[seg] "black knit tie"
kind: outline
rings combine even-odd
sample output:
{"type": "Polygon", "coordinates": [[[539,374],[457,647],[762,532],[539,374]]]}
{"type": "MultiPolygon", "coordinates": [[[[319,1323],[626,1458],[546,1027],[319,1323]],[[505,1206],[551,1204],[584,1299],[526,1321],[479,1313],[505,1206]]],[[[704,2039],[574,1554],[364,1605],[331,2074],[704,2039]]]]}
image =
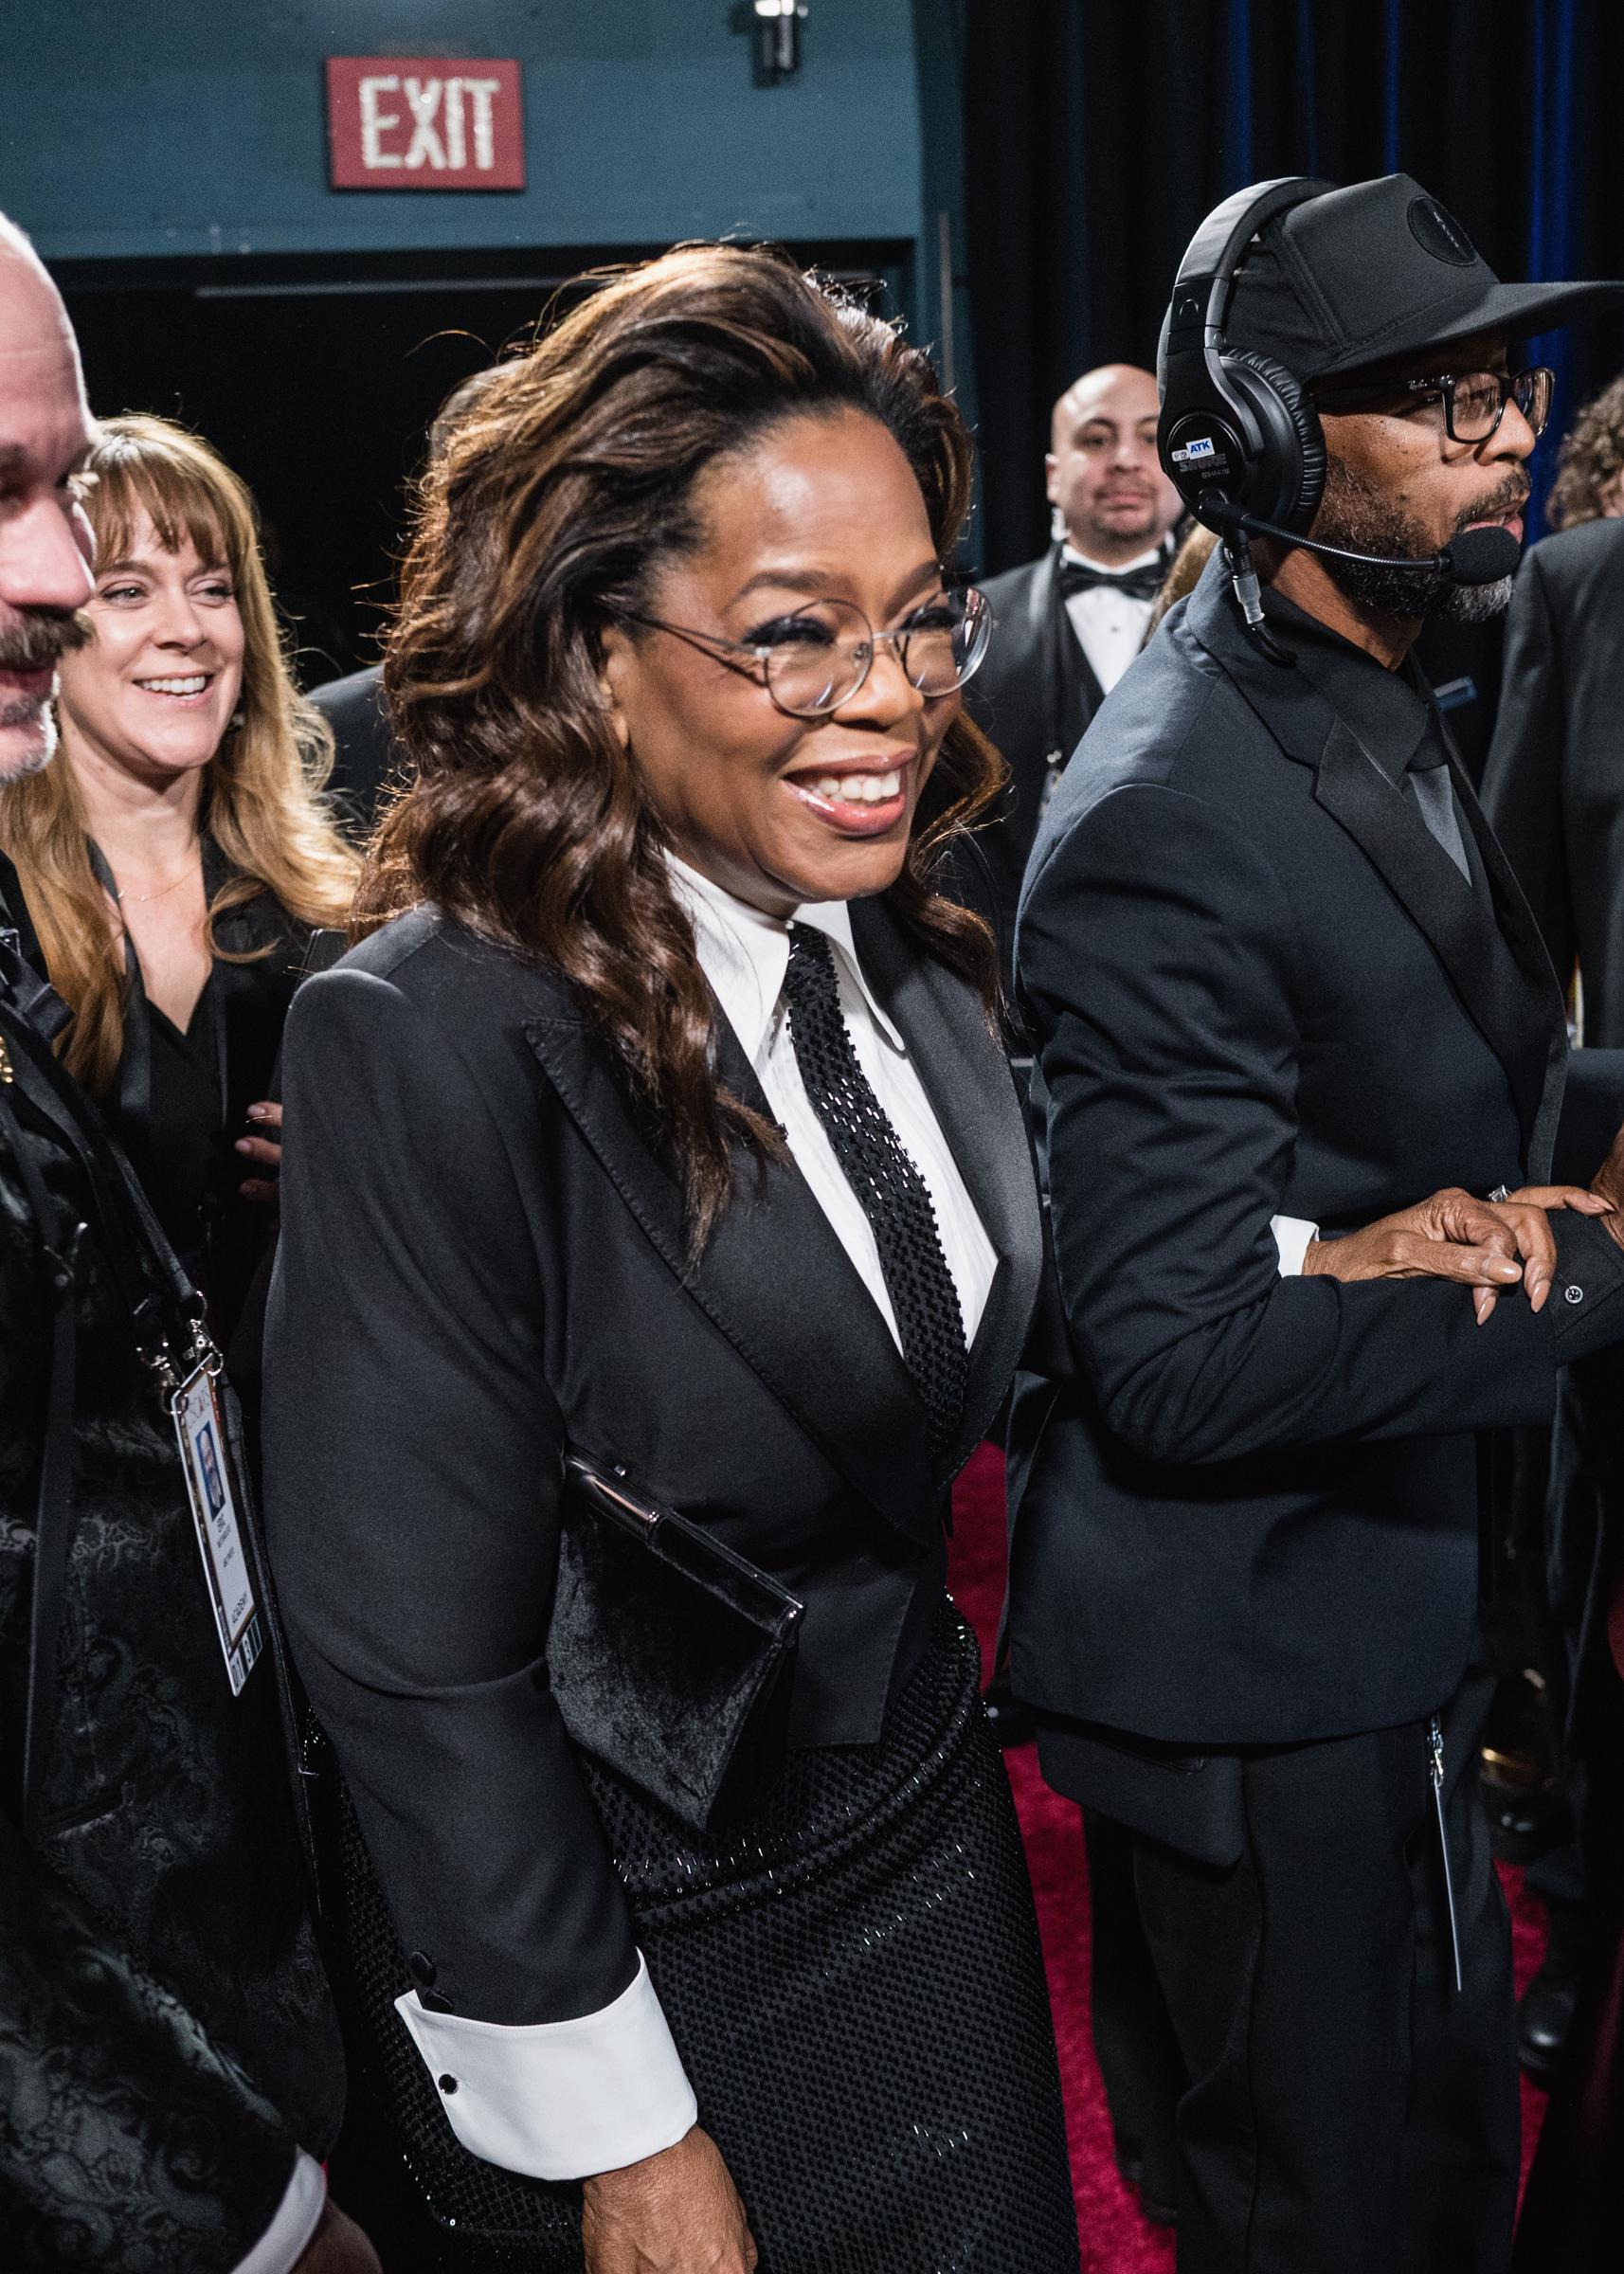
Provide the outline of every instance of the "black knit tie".
{"type": "Polygon", "coordinates": [[[841,1012],[836,968],[827,936],[807,927],[793,924],[785,986],[791,1041],[804,1086],[839,1164],[873,1230],[882,1275],[894,1313],[905,1363],[927,1411],[932,1453],[940,1456],[951,1442],[962,1413],[967,1368],[966,1344],[957,1292],[944,1254],[929,1192],[860,1067],[841,1012]]]}

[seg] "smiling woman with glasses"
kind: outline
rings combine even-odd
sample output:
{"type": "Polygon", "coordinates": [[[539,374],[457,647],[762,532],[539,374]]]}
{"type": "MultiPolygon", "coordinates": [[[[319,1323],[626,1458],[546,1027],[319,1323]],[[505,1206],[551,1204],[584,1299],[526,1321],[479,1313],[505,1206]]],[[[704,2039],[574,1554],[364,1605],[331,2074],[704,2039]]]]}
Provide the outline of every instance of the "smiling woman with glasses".
{"type": "Polygon", "coordinates": [[[999,789],[1001,767],[960,708],[991,630],[987,604],[947,573],[970,498],[970,441],[925,357],[895,331],[768,251],[693,246],[614,279],[495,381],[427,480],[385,678],[415,779],[376,839],[361,901],[372,936],[300,993],[287,1048],[287,1112],[299,1128],[267,1333],[268,1525],[293,1643],[353,1804],[336,1832],[340,1968],[378,2175],[346,2173],[347,2195],[377,2217],[408,2171],[421,2193],[401,2264],[614,2274],[910,2270],[1076,2274],[1077,2244],[1041,1958],[1009,1791],[979,1701],[979,1651],[943,1592],[949,1486],[1002,1401],[1035,1315],[1043,1245],[1022,1114],[991,1023],[996,958],[986,929],[935,889],[941,852],[999,789]],[[773,1604],[797,1636],[772,1675],[773,1718],[745,1712],[760,1669],[726,1626],[690,1615],[693,1575],[708,1570],[728,1598],[773,1604]],[[604,1497],[653,1525],[616,1544],[594,1525],[604,1497]]]}
{"type": "Polygon", "coordinates": [[[705,651],[751,659],[731,667],[757,678],[786,716],[818,717],[836,712],[861,690],[880,645],[892,646],[904,676],[922,695],[940,697],[953,693],[972,676],[983,659],[992,631],[992,612],[983,593],[973,588],[946,591],[913,612],[898,630],[875,633],[859,607],[833,599],[819,600],[762,626],[753,640],[733,641],[623,608],[614,611],[619,619],[668,633],[705,651]]]}

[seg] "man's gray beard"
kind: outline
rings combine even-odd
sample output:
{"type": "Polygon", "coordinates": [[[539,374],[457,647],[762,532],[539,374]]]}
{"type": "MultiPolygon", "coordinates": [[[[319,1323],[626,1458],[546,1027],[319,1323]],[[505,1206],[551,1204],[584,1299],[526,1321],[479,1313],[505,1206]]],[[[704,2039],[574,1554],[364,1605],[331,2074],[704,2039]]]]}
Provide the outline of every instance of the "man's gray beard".
{"type": "MultiPolygon", "coordinates": [[[[1387,618],[1415,619],[1455,623],[1483,623],[1503,612],[1510,603],[1514,580],[1510,576],[1481,586],[1461,585],[1435,570],[1393,568],[1322,556],[1326,571],[1346,598],[1366,612],[1387,618]]],[[[1341,532],[1324,539],[1360,550],[1387,550],[1362,535],[1341,532]]],[[[1403,551],[1402,542],[1394,550],[1403,551]]]]}
{"type": "MultiPolygon", "coordinates": [[[[1511,598],[1513,580],[1510,576],[1484,586],[1461,586],[1435,569],[1395,568],[1320,555],[1326,572],[1344,596],[1364,611],[1380,617],[1464,623],[1484,622],[1504,611],[1511,598]]],[[[1315,538],[1360,552],[1420,561],[1435,553],[1414,523],[1380,492],[1333,461],[1327,479],[1325,501],[1312,528],[1315,538]]]]}
{"type": "Polygon", "coordinates": [[[1505,611],[1511,602],[1515,578],[1508,576],[1489,584],[1473,587],[1452,583],[1446,585],[1438,605],[1433,612],[1435,621],[1457,623],[1470,623],[1485,622],[1505,611]]]}
{"type": "Polygon", "coordinates": [[[20,759],[9,759],[0,745],[0,785],[23,780],[42,771],[49,765],[57,750],[59,736],[53,711],[48,704],[35,700],[27,703],[0,706],[0,732],[35,723],[40,731],[37,747],[20,759]]]}

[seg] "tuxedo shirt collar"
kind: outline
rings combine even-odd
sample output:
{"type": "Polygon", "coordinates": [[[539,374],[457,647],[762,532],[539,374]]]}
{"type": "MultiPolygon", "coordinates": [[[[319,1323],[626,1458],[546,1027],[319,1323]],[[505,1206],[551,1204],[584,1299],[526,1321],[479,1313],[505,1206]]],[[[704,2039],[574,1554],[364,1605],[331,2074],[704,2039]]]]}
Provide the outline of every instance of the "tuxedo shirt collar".
{"type": "Polygon", "coordinates": [[[1063,539],[1059,549],[1061,563],[1073,562],[1109,576],[1125,576],[1140,568],[1154,565],[1168,557],[1168,550],[1164,543],[1150,547],[1128,562],[1104,563],[1081,550],[1068,539],[1063,539]]]}
{"type": "Polygon", "coordinates": [[[752,1066],[757,1064],[780,1002],[788,963],[790,924],[803,924],[824,934],[838,949],[882,1038],[893,1050],[906,1056],[906,1046],[894,1023],[880,1003],[861,966],[853,934],[849,902],[804,903],[787,919],[779,919],[737,897],[672,854],[667,864],[677,894],[695,929],[696,953],[704,975],[752,1066]]]}

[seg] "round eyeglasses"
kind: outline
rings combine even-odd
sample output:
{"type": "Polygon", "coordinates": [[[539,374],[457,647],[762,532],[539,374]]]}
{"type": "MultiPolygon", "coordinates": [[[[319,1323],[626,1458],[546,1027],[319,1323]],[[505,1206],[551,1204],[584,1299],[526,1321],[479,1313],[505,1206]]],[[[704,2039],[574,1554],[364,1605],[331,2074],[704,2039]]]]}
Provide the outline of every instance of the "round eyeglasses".
{"type": "Polygon", "coordinates": [[[1316,406],[1333,411],[1379,407],[1403,398],[1404,410],[1442,402],[1447,434],[1455,442],[1475,443],[1490,439],[1500,425],[1507,401],[1513,401],[1537,440],[1550,415],[1555,375],[1549,367],[1530,367],[1514,373],[1486,370],[1431,375],[1375,387],[1367,386],[1312,390],[1316,406]]]}
{"type": "Polygon", "coordinates": [[[896,630],[875,633],[863,612],[853,604],[836,599],[819,599],[771,621],[750,641],[739,641],[620,607],[610,609],[615,616],[679,639],[765,686],[775,707],[792,716],[816,717],[833,713],[854,697],[866,681],[879,647],[889,644],[907,681],[927,697],[946,696],[968,680],[984,658],[993,624],[992,607],[979,589],[963,587],[945,592],[913,612],[896,630]]]}

